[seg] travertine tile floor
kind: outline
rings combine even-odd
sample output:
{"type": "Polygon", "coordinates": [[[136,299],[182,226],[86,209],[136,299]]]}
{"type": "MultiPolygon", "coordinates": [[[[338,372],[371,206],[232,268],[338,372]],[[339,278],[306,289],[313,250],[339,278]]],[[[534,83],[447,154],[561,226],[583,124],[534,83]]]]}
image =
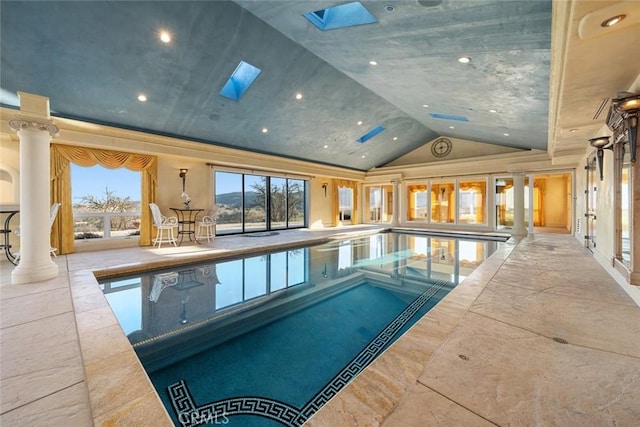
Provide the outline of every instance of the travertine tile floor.
{"type": "MultiPolygon", "coordinates": [[[[463,426],[483,425],[638,426],[640,421],[640,308],[629,295],[640,301],[640,290],[631,287],[626,293],[575,239],[567,235],[536,234],[518,242],[511,240],[499,250],[308,422],[312,426],[417,426],[440,425],[463,426]]],[[[138,265],[179,262],[183,260],[255,250],[264,244],[279,247],[295,242],[321,240],[338,233],[369,232],[375,228],[362,226],[321,231],[289,231],[265,238],[223,237],[208,245],[173,248],[136,248],[74,254],[55,258],[61,272],[57,278],[30,285],[10,285],[11,264],[0,263],[0,347],[0,425],[88,426],[93,425],[158,426],[171,424],[91,273],[118,267],[135,269],[138,265]]]]}

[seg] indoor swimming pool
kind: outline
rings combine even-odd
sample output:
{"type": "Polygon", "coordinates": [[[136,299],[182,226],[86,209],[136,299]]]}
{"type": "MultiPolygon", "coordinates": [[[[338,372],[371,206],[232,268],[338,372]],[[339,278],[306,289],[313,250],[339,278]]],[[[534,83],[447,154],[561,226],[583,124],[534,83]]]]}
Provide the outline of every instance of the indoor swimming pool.
{"type": "Polygon", "coordinates": [[[105,295],[175,424],[185,426],[227,424],[241,426],[300,426],[500,246],[500,241],[458,239],[449,237],[395,233],[383,233],[307,247],[299,247],[242,258],[220,260],[100,281],[105,295]]]}

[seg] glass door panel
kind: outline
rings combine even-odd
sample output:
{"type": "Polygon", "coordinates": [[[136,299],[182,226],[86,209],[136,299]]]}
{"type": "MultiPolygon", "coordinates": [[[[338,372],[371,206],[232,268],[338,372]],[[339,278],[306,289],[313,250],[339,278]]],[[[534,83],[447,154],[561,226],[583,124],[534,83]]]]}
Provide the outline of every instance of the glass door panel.
{"type": "Polygon", "coordinates": [[[283,178],[270,177],[270,229],[282,229],[287,227],[287,180],[283,178]]]}
{"type": "Polygon", "coordinates": [[[304,227],[305,223],[305,184],[303,180],[287,179],[287,227],[304,227]]]}
{"type": "Polygon", "coordinates": [[[369,222],[377,223],[381,221],[382,199],[382,193],[380,187],[369,187],[365,194],[365,204],[368,210],[368,214],[367,218],[369,222]]]}
{"type": "Polygon", "coordinates": [[[407,187],[407,220],[412,221],[426,221],[428,214],[428,201],[427,184],[409,184],[407,187]]]}
{"type": "Polygon", "coordinates": [[[383,198],[383,202],[382,206],[383,206],[381,222],[391,222],[394,214],[393,209],[393,185],[384,185],[381,187],[383,198]]]}
{"type": "Polygon", "coordinates": [[[458,222],[462,224],[486,224],[486,192],[487,184],[485,180],[474,180],[472,181],[460,180],[459,185],[458,222]]]}
{"type": "Polygon", "coordinates": [[[244,175],[244,223],[245,231],[259,231],[266,230],[267,226],[266,217],[266,184],[267,180],[266,176],[244,175]]]}
{"type": "Polygon", "coordinates": [[[218,234],[238,233],[243,231],[243,200],[242,193],[243,189],[242,182],[242,174],[222,172],[215,172],[215,201],[218,206],[216,232],[218,234]]]}
{"type": "Polygon", "coordinates": [[[435,182],[431,184],[431,222],[436,223],[453,223],[455,220],[455,212],[456,208],[455,203],[455,182],[435,182]]]}
{"type": "Polygon", "coordinates": [[[496,178],[495,185],[496,222],[496,229],[512,228],[513,224],[514,207],[513,192],[513,178],[496,178]]]}
{"type": "Polygon", "coordinates": [[[343,224],[347,224],[351,223],[351,216],[353,204],[353,189],[344,187],[338,187],[339,203],[339,216],[340,220],[343,224]]]}

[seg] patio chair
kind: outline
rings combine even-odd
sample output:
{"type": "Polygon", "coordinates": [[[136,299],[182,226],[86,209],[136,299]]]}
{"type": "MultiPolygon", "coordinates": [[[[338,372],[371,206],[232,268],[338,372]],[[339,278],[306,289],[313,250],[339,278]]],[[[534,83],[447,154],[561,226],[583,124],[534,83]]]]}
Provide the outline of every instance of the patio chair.
{"type": "Polygon", "coordinates": [[[215,238],[215,227],[216,223],[218,206],[214,204],[203,218],[197,223],[196,240],[206,239],[209,242],[215,238]]]}
{"type": "Polygon", "coordinates": [[[154,246],[157,244],[159,249],[163,243],[171,243],[177,247],[176,238],[175,239],[174,229],[178,227],[178,221],[177,217],[167,217],[161,214],[161,212],[157,204],[153,203],[149,203],[149,207],[152,213],[154,225],[157,230],[156,236],[153,240],[154,246]]]}

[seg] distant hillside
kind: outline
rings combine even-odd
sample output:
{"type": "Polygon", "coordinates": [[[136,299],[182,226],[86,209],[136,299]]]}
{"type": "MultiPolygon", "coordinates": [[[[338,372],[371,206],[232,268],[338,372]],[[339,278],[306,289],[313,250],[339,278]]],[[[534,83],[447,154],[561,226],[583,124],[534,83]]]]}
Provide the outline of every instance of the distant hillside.
{"type": "MultiPolygon", "coordinates": [[[[216,195],[216,204],[221,205],[234,206],[238,207],[242,206],[242,192],[232,192],[230,193],[220,194],[216,195]]],[[[257,192],[245,192],[245,207],[249,208],[257,206],[258,194],[257,192]]]]}

